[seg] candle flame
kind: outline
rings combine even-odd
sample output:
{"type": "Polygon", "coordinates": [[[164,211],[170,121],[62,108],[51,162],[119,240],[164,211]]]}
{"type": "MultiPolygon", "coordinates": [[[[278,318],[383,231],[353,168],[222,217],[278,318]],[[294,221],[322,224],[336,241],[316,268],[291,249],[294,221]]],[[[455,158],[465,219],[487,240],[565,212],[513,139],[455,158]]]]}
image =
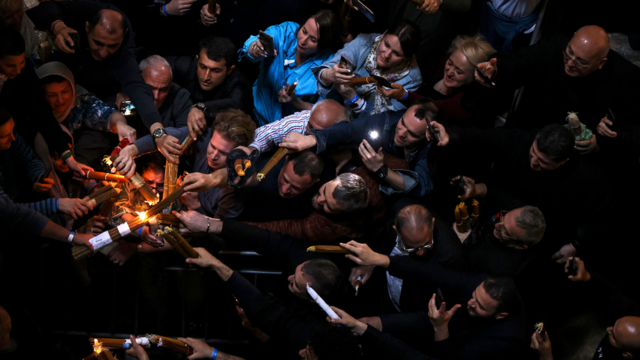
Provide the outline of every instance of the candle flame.
{"type": "Polygon", "coordinates": [[[156,200],[154,201],[146,201],[145,199],[145,203],[146,203],[151,206],[156,205],[160,200],[160,194],[158,193],[154,194],[156,195],[156,200]]]}
{"type": "Polygon", "coordinates": [[[140,220],[146,220],[147,216],[147,212],[137,212],[138,216],[139,216],[140,220]]]}
{"type": "Polygon", "coordinates": [[[105,155],[102,161],[108,166],[111,166],[112,164],[112,162],[109,156],[107,155],[105,155]]]}
{"type": "Polygon", "coordinates": [[[99,344],[98,339],[94,339],[94,343],[93,345],[94,351],[97,355],[98,354],[102,352],[102,343],[100,343],[99,344]]]}

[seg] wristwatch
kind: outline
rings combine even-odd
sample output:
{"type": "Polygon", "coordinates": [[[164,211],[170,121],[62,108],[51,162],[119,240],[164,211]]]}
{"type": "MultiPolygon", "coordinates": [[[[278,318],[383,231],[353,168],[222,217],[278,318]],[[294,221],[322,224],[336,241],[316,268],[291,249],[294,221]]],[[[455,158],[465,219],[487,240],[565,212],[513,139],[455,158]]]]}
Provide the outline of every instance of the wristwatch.
{"type": "Polygon", "coordinates": [[[163,128],[157,128],[152,134],[154,141],[167,134],[166,130],[163,128]]]}
{"type": "Polygon", "coordinates": [[[387,165],[383,165],[382,167],[378,169],[375,173],[376,178],[380,180],[384,180],[387,176],[388,174],[388,170],[389,170],[387,165]]]}
{"type": "Polygon", "coordinates": [[[191,107],[194,108],[195,108],[203,112],[204,114],[206,111],[206,107],[202,102],[198,102],[191,107]]]}

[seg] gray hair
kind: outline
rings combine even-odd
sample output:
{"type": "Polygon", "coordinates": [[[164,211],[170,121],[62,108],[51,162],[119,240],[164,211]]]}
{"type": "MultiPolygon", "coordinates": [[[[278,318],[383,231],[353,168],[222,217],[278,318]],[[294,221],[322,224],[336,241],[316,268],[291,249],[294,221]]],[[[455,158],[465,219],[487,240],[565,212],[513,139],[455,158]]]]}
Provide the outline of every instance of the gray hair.
{"type": "Polygon", "coordinates": [[[526,231],[526,238],[522,240],[525,245],[532,246],[538,243],[542,238],[546,229],[546,223],[544,215],[539,208],[532,206],[524,206],[520,214],[515,218],[516,225],[526,231]]]}
{"type": "Polygon", "coordinates": [[[139,67],[141,71],[142,71],[149,66],[153,66],[154,67],[159,66],[163,66],[169,69],[170,75],[171,73],[171,78],[173,78],[172,70],[170,65],[167,60],[163,57],[159,55],[151,55],[145,59],[140,62],[139,67]]]}
{"type": "Polygon", "coordinates": [[[369,191],[364,180],[358,175],[351,173],[345,173],[340,175],[336,178],[339,182],[338,186],[336,186],[332,194],[337,203],[340,205],[344,213],[352,213],[363,209],[367,207],[369,202],[369,191]]]}

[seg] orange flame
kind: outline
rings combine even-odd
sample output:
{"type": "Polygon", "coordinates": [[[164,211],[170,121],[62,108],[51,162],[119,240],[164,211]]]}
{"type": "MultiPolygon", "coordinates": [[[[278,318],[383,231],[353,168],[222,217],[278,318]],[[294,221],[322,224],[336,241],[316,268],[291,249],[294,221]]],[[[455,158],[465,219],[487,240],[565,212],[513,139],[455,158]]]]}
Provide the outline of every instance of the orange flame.
{"type": "Polygon", "coordinates": [[[138,215],[141,221],[142,220],[146,220],[147,216],[147,212],[136,212],[138,215]]]}
{"type": "Polygon", "coordinates": [[[94,343],[93,348],[95,353],[98,354],[102,352],[102,343],[99,343],[97,339],[94,339],[94,343]]]}
{"type": "Polygon", "coordinates": [[[107,165],[110,166],[112,165],[112,162],[109,156],[107,155],[105,155],[102,161],[107,165]]]}

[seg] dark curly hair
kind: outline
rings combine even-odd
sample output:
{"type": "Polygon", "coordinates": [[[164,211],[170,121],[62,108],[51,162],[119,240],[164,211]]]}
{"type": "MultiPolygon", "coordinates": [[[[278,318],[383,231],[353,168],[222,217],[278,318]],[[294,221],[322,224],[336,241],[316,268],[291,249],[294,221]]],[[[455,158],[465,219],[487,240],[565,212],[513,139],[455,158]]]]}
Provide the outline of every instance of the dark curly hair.
{"type": "Polygon", "coordinates": [[[556,162],[561,162],[569,158],[572,153],[573,153],[575,144],[575,138],[569,129],[559,124],[551,124],[542,128],[538,133],[536,137],[537,145],[537,149],[542,153],[552,158],[556,162]]]}

